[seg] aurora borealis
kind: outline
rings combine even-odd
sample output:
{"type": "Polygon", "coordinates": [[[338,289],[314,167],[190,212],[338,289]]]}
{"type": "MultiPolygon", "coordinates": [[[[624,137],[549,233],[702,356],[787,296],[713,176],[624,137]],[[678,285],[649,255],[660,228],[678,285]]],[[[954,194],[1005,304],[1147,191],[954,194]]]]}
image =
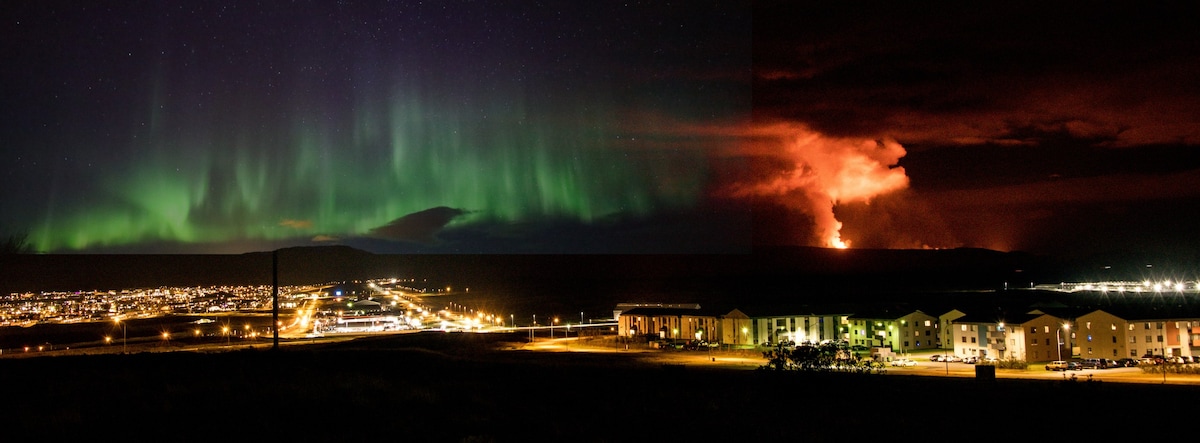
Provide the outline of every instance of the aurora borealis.
{"type": "Polygon", "coordinates": [[[1007,251],[1094,253],[1153,249],[1200,250],[1200,232],[1192,227],[1200,207],[1200,61],[1200,34],[1183,5],[1141,5],[900,4],[876,1],[849,5],[778,1],[477,2],[344,1],[73,4],[11,1],[2,6],[4,108],[0,118],[0,235],[23,232],[38,252],[243,252],[298,245],[339,244],[381,252],[482,253],[697,253],[746,251],[765,245],[873,248],[984,248],[1007,251]]]}
{"type": "Polygon", "coordinates": [[[446,227],[535,223],[561,219],[584,225],[604,220],[638,220],[666,211],[688,210],[700,204],[708,174],[706,158],[666,134],[656,140],[664,146],[646,148],[637,137],[655,137],[629,128],[633,112],[665,115],[682,122],[694,118],[745,118],[748,112],[749,32],[746,9],[724,7],[673,15],[680,8],[600,6],[565,10],[517,2],[502,2],[485,7],[455,1],[434,6],[373,2],[303,2],[295,7],[245,6],[235,1],[182,6],[144,4],[82,8],[25,5],[14,27],[31,41],[70,31],[57,48],[42,42],[13,56],[31,66],[26,100],[41,108],[8,131],[11,158],[6,201],[32,200],[6,215],[3,225],[26,227],[36,251],[76,251],[170,243],[183,250],[207,244],[224,251],[248,247],[238,242],[285,241],[327,242],[384,233],[398,240],[414,240],[409,233],[380,228],[405,216],[441,206],[459,210],[446,227]],[[686,61],[669,72],[657,66],[667,57],[686,61]],[[712,54],[687,66],[690,52],[712,54]],[[621,21],[647,13],[654,21],[621,21]],[[715,81],[707,76],[701,69],[723,72],[715,81]]]}

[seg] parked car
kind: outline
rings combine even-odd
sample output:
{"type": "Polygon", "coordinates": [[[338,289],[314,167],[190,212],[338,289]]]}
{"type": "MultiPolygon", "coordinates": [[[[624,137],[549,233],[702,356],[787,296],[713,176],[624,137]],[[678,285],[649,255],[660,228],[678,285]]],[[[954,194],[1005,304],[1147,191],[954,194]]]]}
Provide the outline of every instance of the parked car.
{"type": "Polygon", "coordinates": [[[998,359],[995,357],[988,356],[980,360],[979,363],[983,364],[987,364],[994,365],[998,363],[998,359]]]}
{"type": "Polygon", "coordinates": [[[912,367],[917,365],[916,361],[905,358],[901,358],[892,361],[890,366],[907,367],[912,367]]]}
{"type": "Polygon", "coordinates": [[[941,362],[943,356],[941,355],[933,355],[930,357],[930,361],[935,362],[941,362]]]}
{"type": "Polygon", "coordinates": [[[1082,364],[1080,362],[1070,361],[1072,362],[1067,362],[1067,366],[1065,370],[1082,370],[1083,368],[1082,364]]]}
{"type": "Polygon", "coordinates": [[[979,361],[977,356],[969,356],[962,359],[962,362],[968,364],[975,364],[979,361]]]}
{"type": "Polygon", "coordinates": [[[1102,363],[1103,363],[1105,368],[1111,368],[1122,367],[1122,365],[1118,364],[1115,360],[1107,359],[1101,359],[1102,363]]]}
{"type": "Polygon", "coordinates": [[[1131,358],[1123,358],[1116,361],[1117,365],[1121,367],[1134,367],[1138,365],[1139,361],[1131,358]]]}
{"type": "Polygon", "coordinates": [[[961,362],[964,360],[960,357],[955,355],[948,355],[943,358],[943,361],[954,362],[961,362]]]}
{"type": "Polygon", "coordinates": [[[1068,365],[1067,361],[1058,360],[1048,363],[1045,367],[1046,370],[1051,370],[1055,371],[1062,370],[1064,371],[1067,370],[1068,365]]]}
{"type": "Polygon", "coordinates": [[[1092,358],[1088,358],[1079,363],[1082,370],[1083,369],[1104,369],[1105,367],[1103,361],[1100,359],[1092,358]]]}

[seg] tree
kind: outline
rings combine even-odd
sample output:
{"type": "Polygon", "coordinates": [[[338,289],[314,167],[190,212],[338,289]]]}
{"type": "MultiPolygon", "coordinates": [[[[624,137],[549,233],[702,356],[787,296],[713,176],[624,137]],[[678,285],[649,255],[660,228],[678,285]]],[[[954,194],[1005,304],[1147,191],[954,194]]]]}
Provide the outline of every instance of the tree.
{"type": "Polygon", "coordinates": [[[883,364],[879,362],[860,360],[852,354],[845,343],[833,342],[828,342],[817,345],[803,345],[793,348],[780,346],[773,350],[764,352],[764,357],[769,361],[758,369],[767,371],[838,372],[867,373],[884,373],[883,364]]]}

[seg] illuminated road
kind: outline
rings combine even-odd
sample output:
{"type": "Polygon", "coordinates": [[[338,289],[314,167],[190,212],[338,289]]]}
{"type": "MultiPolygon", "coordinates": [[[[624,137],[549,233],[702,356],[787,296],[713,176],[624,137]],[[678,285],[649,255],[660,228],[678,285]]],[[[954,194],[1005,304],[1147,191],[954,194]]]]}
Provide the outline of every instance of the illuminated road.
{"type": "Polygon", "coordinates": [[[291,323],[284,325],[280,328],[280,338],[303,338],[313,329],[313,319],[319,304],[319,300],[318,295],[314,294],[302,302],[301,306],[297,307],[291,323]]]}

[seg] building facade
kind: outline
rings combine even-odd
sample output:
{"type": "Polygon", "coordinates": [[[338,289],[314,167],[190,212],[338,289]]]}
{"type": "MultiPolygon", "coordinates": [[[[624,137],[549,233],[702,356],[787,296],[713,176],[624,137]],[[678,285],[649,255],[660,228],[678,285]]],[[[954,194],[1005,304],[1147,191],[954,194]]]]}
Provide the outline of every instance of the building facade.
{"type": "Polygon", "coordinates": [[[757,316],[750,318],[750,333],[748,337],[755,344],[771,346],[784,342],[800,343],[818,343],[828,340],[845,340],[843,332],[847,314],[811,314],[802,314],[757,316]]]}
{"type": "Polygon", "coordinates": [[[903,353],[933,349],[937,349],[940,327],[938,318],[918,310],[901,313],[902,311],[859,314],[848,316],[849,344],[870,347],[887,347],[898,353],[903,353]]]}

